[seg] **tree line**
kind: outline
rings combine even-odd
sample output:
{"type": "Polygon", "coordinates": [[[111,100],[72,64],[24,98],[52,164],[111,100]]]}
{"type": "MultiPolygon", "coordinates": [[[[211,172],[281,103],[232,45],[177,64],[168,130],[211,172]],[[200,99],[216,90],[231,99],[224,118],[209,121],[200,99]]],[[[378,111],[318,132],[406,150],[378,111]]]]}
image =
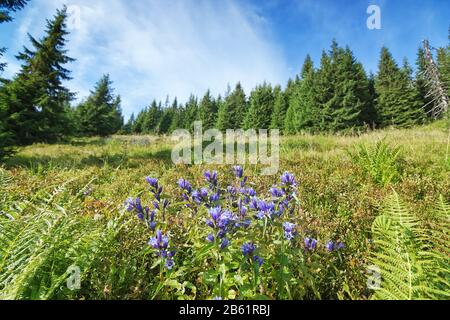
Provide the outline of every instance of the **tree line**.
{"type": "MultiPolygon", "coordinates": [[[[29,35],[31,48],[25,47],[16,57],[22,63],[19,72],[11,79],[0,79],[0,158],[10,154],[14,147],[40,142],[55,142],[69,136],[104,136],[116,133],[138,133],[167,134],[178,128],[192,129],[194,121],[202,120],[204,129],[215,128],[220,130],[244,128],[278,129],[287,134],[302,132],[333,132],[392,126],[406,127],[432,120],[425,106],[432,107],[427,96],[427,84],[421,75],[425,67],[424,52],[419,48],[416,64],[417,70],[415,76],[406,58],[400,67],[386,47],[382,47],[377,74],[367,75],[363,67],[348,47],[342,47],[334,40],[329,50],[323,51],[319,66],[315,67],[310,55],[306,57],[300,74],[289,80],[285,88],[264,82],[253,89],[248,96],[239,82],[232,90],[229,85],[225,94],[214,97],[209,90],[200,99],[192,94],[184,105],[176,99],[159,102],[155,100],[125,123],[122,115],[120,95],[115,95],[109,75],[102,76],[87,98],[75,106],[71,105],[76,95],[63,85],[72,79],[66,65],[75,60],[67,55],[67,10],[65,6],[47,23],[45,35],[39,40],[29,35]]],[[[26,5],[27,0],[9,0],[0,2],[0,23],[11,21],[11,13],[21,9],[26,5]]],[[[437,60],[443,82],[449,83],[450,46],[438,49],[437,60]]],[[[6,65],[0,64],[0,72],[6,65]]]]}
{"type": "MultiPolygon", "coordinates": [[[[399,66],[386,46],[381,49],[377,75],[367,74],[348,47],[342,47],[334,40],[328,51],[323,51],[319,66],[315,67],[310,55],[306,57],[300,74],[294,79],[289,80],[284,91],[279,85],[275,86],[266,83],[256,86],[247,97],[239,82],[232,91],[229,86],[226,93],[215,98],[208,90],[201,99],[192,95],[185,104],[179,104],[176,98],[171,102],[167,99],[164,104],[155,100],[135,116],[134,113],[122,129],[127,133],[144,133],[167,134],[178,128],[191,129],[195,120],[203,121],[203,129],[216,128],[220,130],[244,128],[271,129],[280,129],[283,133],[292,134],[303,132],[332,132],[381,128],[390,126],[407,127],[433,120],[429,111],[433,105],[427,95],[428,91],[427,83],[422,74],[426,67],[423,48],[418,48],[415,75],[411,66],[406,59],[399,66]]],[[[443,82],[447,84],[450,74],[450,46],[438,49],[437,60],[443,82]]]]}

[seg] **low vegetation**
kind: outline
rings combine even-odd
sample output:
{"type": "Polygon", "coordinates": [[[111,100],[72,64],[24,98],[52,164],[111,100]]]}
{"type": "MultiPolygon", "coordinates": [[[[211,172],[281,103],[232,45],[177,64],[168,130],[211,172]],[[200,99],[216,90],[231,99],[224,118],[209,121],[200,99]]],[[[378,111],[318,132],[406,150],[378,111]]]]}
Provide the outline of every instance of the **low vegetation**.
{"type": "Polygon", "coordinates": [[[230,166],[174,166],[171,160],[172,141],[164,137],[138,136],[115,136],[111,138],[78,138],[64,144],[37,144],[19,149],[17,154],[6,161],[0,170],[0,298],[9,299],[322,299],[434,298],[448,299],[448,225],[450,193],[450,164],[445,161],[447,130],[438,124],[411,129],[388,129],[356,136],[308,135],[287,136],[282,138],[279,176],[258,176],[259,166],[243,166],[243,172],[230,166]],[[367,285],[375,265],[381,276],[380,290],[367,285]],[[80,269],[80,285],[79,289],[68,286],[74,266],[80,269]]]}

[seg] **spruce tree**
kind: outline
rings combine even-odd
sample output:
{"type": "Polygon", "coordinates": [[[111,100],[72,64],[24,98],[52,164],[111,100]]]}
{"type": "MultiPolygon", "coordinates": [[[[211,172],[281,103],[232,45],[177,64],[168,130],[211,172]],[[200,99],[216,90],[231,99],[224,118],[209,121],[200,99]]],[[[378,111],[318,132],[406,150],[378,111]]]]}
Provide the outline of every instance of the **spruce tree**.
{"type": "Polygon", "coordinates": [[[160,119],[162,115],[162,111],[159,106],[155,99],[153,100],[149,108],[146,109],[146,112],[144,116],[143,114],[143,118],[140,132],[145,133],[156,133],[158,129],[158,125],[160,121],[160,119]]]}
{"type": "Polygon", "coordinates": [[[128,135],[133,133],[133,128],[135,124],[135,116],[133,112],[130,117],[126,123],[124,125],[122,129],[123,132],[128,135]]]}
{"type": "Polygon", "coordinates": [[[213,128],[215,128],[215,125],[217,121],[217,111],[218,113],[216,101],[214,101],[214,99],[211,95],[209,90],[208,90],[202,99],[200,103],[199,110],[199,115],[202,122],[203,130],[207,130],[213,128]]]}
{"type": "Polygon", "coordinates": [[[135,120],[134,124],[132,128],[132,132],[135,133],[143,133],[144,131],[144,121],[146,120],[147,116],[148,108],[145,108],[139,112],[135,120]]]}
{"type": "MultiPolygon", "coordinates": [[[[450,43],[447,47],[441,48],[438,49],[437,58],[437,65],[440,75],[440,79],[443,84],[447,89],[448,96],[450,97],[450,43]]],[[[449,43],[450,41],[450,28],[449,30],[449,43]]]]}
{"type": "Polygon", "coordinates": [[[411,78],[411,68],[406,64],[402,69],[398,67],[392,56],[386,47],[382,47],[379,65],[379,70],[375,80],[375,86],[377,93],[377,112],[381,127],[391,126],[390,125],[405,127],[415,124],[423,120],[423,113],[418,99],[418,95],[411,78]]]}
{"type": "Polygon", "coordinates": [[[217,128],[222,131],[229,129],[238,129],[242,127],[245,114],[247,113],[247,103],[245,93],[240,83],[238,83],[232,93],[228,92],[223,103],[222,104],[220,109],[219,109],[217,121],[217,128]]]}
{"type": "Polygon", "coordinates": [[[285,124],[286,131],[291,134],[299,132],[301,130],[316,131],[319,119],[318,116],[317,103],[314,91],[314,84],[315,74],[313,62],[309,55],[307,55],[302,68],[301,77],[296,80],[292,93],[289,100],[289,117],[286,117],[285,124]]]}
{"type": "Polygon", "coordinates": [[[63,85],[63,81],[70,79],[68,70],[63,66],[74,60],[67,56],[64,47],[66,42],[65,38],[68,34],[66,27],[67,12],[65,6],[62,10],[58,10],[53,20],[47,20],[46,34],[40,41],[29,35],[34,50],[26,48],[16,57],[23,63],[20,71],[12,81],[6,84],[0,95],[0,108],[4,114],[4,127],[13,134],[16,144],[27,144],[35,142],[52,142],[62,137],[66,133],[68,118],[66,106],[73,96],[63,85]]]}
{"type": "Polygon", "coordinates": [[[368,99],[365,107],[361,113],[361,121],[364,125],[368,126],[373,129],[377,127],[379,123],[378,118],[376,105],[376,101],[377,97],[375,87],[375,76],[371,73],[370,73],[367,80],[368,90],[368,99]]]}
{"type": "Polygon", "coordinates": [[[320,96],[321,118],[321,129],[334,132],[355,127],[361,126],[361,114],[366,108],[369,97],[367,76],[361,64],[357,62],[353,54],[349,48],[340,48],[337,43],[333,41],[328,57],[321,67],[320,79],[322,86],[321,90],[323,95],[320,96]],[[329,88],[323,88],[324,84],[329,88]]]}
{"type": "Polygon", "coordinates": [[[168,134],[170,131],[170,129],[174,115],[174,111],[173,109],[169,107],[170,108],[164,108],[164,110],[158,126],[158,130],[157,130],[159,134],[168,134]]]}
{"type": "Polygon", "coordinates": [[[195,121],[200,120],[198,102],[198,98],[191,94],[185,108],[183,125],[184,129],[186,129],[192,132],[193,130],[193,125],[195,121]]]}
{"type": "Polygon", "coordinates": [[[120,96],[115,96],[111,87],[112,83],[108,75],[104,75],[97,83],[87,100],[82,103],[78,106],[76,111],[79,123],[80,133],[83,135],[91,136],[95,135],[104,136],[110,135],[115,133],[123,126],[123,117],[122,117],[120,104],[121,104],[120,96]]]}
{"type": "Polygon", "coordinates": [[[282,132],[284,129],[284,125],[287,111],[288,107],[288,101],[285,92],[284,93],[279,85],[274,88],[273,96],[274,94],[274,104],[270,128],[273,129],[278,129],[282,132]]]}
{"type": "Polygon", "coordinates": [[[336,64],[336,78],[332,110],[332,120],[330,130],[335,131],[362,126],[363,111],[367,110],[370,96],[367,76],[361,63],[358,62],[351,51],[348,47],[344,49],[338,49],[337,55],[334,59],[336,64]]]}
{"type": "Polygon", "coordinates": [[[325,114],[325,109],[326,105],[332,98],[334,94],[334,72],[330,57],[328,55],[324,50],[321,57],[320,67],[315,78],[314,84],[316,107],[316,115],[318,120],[316,125],[320,131],[324,131],[329,129],[328,123],[333,119],[328,118],[330,116],[325,114]]]}
{"type": "Polygon", "coordinates": [[[244,129],[269,129],[270,127],[272,116],[274,104],[274,100],[273,89],[269,84],[265,83],[263,85],[259,85],[251,92],[249,102],[250,105],[248,111],[245,116],[243,124],[244,129]]]}
{"type": "Polygon", "coordinates": [[[170,133],[178,129],[182,128],[182,116],[180,107],[179,107],[177,98],[175,97],[171,107],[172,111],[172,120],[170,125],[169,130],[170,133]]]}

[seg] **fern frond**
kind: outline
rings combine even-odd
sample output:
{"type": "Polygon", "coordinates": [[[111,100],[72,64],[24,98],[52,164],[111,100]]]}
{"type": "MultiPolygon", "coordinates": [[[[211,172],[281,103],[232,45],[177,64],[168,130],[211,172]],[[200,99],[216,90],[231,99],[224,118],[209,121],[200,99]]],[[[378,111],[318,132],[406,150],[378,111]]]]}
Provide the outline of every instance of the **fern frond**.
{"type": "Polygon", "coordinates": [[[450,279],[448,257],[442,250],[441,243],[438,237],[448,237],[448,233],[444,234],[448,229],[448,212],[449,207],[441,198],[431,230],[422,227],[420,222],[408,209],[396,192],[386,201],[386,207],[382,215],[376,218],[372,226],[372,231],[374,238],[375,249],[369,261],[380,268],[382,280],[381,287],[374,294],[374,299],[425,299],[448,298],[450,290],[448,279],[450,279]]]}

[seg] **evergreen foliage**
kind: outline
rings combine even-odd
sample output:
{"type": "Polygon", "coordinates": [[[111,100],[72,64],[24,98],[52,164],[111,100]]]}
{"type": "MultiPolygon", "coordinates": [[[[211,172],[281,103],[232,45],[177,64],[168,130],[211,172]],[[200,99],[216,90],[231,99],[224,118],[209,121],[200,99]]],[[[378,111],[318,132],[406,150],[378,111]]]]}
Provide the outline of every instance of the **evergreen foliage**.
{"type": "Polygon", "coordinates": [[[123,118],[121,110],[121,101],[120,96],[115,96],[113,92],[112,85],[109,75],[104,75],[97,83],[94,89],[86,101],[80,104],[77,108],[76,113],[78,121],[78,129],[80,134],[90,136],[94,135],[105,136],[113,134],[122,128],[123,124],[123,118]]]}
{"type": "Polygon", "coordinates": [[[53,20],[47,20],[46,34],[40,41],[29,35],[30,40],[34,50],[26,48],[16,57],[23,63],[20,71],[12,81],[8,82],[0,92],[0,109],[4,116],[4,128],[13,135],[14,143],[20,145],[29,144],[35,142],[53,142],[63,137],[68,126],[67,104],[74,95],[63,85],[63,81],[70,80],[69,71],[63,66],[74,60],[67,56],[64,48],[67,34],[66,25],[67,14],[65,6],[62,10],[58,10],[53,20]]]}
{"type": "Polygon", "coordinates": [[[396,126],[405,127],[413,125],[423,121],[424,115],[420,101],[418,99],[418,94],[415,87],[412,82],[411,75],[411,70],[408,64],[405,62],[403,68],[399,68],[388,49],[384,46],[381,51],[381,56],[379,64],[379,71],[375,81],[375,87],[377,94],[377,110],[379,122],[382,127],[391,126],[396,126]]]}

